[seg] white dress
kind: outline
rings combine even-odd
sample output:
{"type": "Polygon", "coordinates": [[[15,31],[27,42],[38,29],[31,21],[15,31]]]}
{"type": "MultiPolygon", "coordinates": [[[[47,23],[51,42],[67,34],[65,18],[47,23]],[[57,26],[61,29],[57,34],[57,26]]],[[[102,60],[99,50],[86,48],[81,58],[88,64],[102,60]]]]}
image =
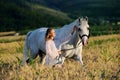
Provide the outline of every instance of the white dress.
{"type": "Polygon", "coordinates": [[[59,62],[58,57],[59,59],[59,55],[58,50],[56,46],[58,46],[59,50],[61,50],[61,45],[67,43],[70,39],[72,36],[71,34],[69,35],[65,38],[61,40],[60,38],[55,38],[53,42],[53,40],[50,40],[46,41],[46,56],[45,65],[49,66],[50,67],[51,67],[59,62]],[[55,45],[54,41],[57,41],[57,45],[55,45]]]}
{"type": "Polygon", "coordinates": [[[58,51],[53,40],[50,40],[46,41],[46,56],[45,65],[47,65],[51,67],[57,63],[58,62],[57,57],[59,57],[58,51]]]}

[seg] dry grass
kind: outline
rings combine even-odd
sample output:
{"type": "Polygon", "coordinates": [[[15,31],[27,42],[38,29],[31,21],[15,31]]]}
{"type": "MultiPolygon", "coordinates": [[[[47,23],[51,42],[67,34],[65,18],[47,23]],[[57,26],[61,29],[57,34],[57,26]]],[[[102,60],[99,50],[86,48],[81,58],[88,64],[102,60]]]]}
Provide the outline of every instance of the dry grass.
{"type": "Polygon", "coordinates": [[[17,32],[13,31],[10,31],[12,32],[0,32],[0,36],[12,35],[13,35],[17,32]]]}
{"type": "Polygon", "coordinates": [[[51,69],[47,67],[40,64],[39,61],[39,57],[30,65],[20,66],[23,51],[23,47],[24,41],[18,41],[7,43],[0,43],[0,80],[120,80],[120,35],[109,35],[105,36],[91,37],[89,41],[89,46],[83,48],[83,61],[85,65],[83,67],[76,61],[72,59],[67,59],[65,62],[63,66],[63,69],[57,69],[55,68],[51,69]]]}
{"type": "Polygon", "coordinates": [[[0,37],[0,43],[8,43],[18,41],[23,41],[25,38],[24,34],[23,36],[6,36],[0,37]]]}

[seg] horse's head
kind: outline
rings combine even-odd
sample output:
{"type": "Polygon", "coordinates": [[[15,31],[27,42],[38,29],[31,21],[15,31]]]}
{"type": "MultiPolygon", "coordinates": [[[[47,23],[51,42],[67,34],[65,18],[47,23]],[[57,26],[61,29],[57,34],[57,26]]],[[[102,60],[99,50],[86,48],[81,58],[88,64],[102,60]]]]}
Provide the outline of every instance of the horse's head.
{"type": "Polygon", "coordinates": [[[75,25],[77,28],[77,33],[79,36],[81,40],[83,45],[86,46],[87,46],[88,42],[89,35],[89,31],[88,18],[86,17],[84,18],[79,18],[76,20],[76,24],[75,25]]]}

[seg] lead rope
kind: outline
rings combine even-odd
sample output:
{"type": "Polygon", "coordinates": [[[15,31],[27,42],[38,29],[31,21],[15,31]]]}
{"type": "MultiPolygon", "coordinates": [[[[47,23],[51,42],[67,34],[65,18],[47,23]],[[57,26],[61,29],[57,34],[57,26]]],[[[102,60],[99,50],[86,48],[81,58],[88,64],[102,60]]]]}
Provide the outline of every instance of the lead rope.
{"type": "Polygon", "coordinates": [[[76,49],[81,46],[82,46],[82,43],[80,46],[80,42],[81,43],[83,42],[81,40],[78,44],[78,46],[76,47],[71,48],[67,49],[63,49],[60,51],[64,51],[76,49]]]}

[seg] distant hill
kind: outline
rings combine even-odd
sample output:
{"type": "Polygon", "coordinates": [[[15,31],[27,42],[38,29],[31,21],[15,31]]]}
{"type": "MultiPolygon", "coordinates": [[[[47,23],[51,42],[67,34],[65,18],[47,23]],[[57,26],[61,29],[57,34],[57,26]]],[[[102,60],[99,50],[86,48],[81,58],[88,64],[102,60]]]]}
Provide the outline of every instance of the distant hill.
{"type": "Polygon", "coordinates": [[[45,26],[53,26],[51,27],[59,26],[63,25],[71,21],[72,19],[68,17],[68,15],[67,14],[60,11],[56,10],[40,5],[34,3],[30,3],[24,0],[0,0],[0,31],[6,31],[15,30],[20,31],[18,30],[32,29],[45,26]]]}
{"type": "Polygon", "coordinates": [[[100,21],[102,19],[107,20],[111,22],[115,22],[120,21],[120,0],[26,0],[32,3],[35,3],[43,5],[48,7],[52,7],[51,8],[60,10],[68,14],[71,18],[75,18],[79,16],[88,16],[89,18],[93,18],[93,19],[95,18],[99,20],[100,21]]]}
{"type": "Polygon", "coordinates": [[[78,17],[87,16],[89,17],[89,23],[91,24],[95,24],[99,25],[104,22],[116,23],[120,21],[120,9],[119,4],[120,6],[120,0],[0,0],[0,31],[6,31],[15,30],[20,31],[18,30],[32,29],[37,28],[43,26],[61,26],[70,22],[78,17]]]}

